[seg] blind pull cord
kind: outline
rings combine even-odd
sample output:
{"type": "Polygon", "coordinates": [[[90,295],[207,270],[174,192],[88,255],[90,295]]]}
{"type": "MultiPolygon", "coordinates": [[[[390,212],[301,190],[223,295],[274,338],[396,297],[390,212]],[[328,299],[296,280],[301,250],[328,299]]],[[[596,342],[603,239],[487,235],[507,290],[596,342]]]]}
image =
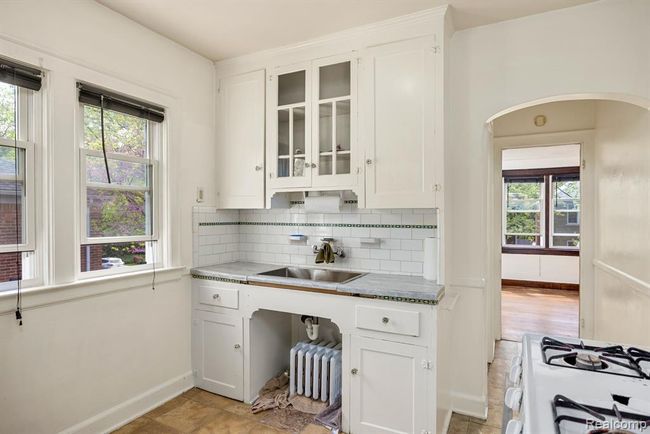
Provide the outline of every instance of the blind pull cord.
{"type": "MultiPolygon", "coordinates": [[[[19,326],[23,326],[22,313],[22,298],[21,293],[22,271],[20,253],[21,255],[20,246],[21,231],[19,228],[19,220],[20,216],[19,209],[19,191],[18,182],[19,164],[17,140],[18,132],[18,87],[14,85],[14,170],[15,192],[15,224],[16,258],[17,288],[16,305],[15,318],[19,326]]],[[[14,68],[14,83],[16,80],[16,72],[14,68]]]]}
{"type": "Polygon", "coordinates": [[[108,184],[111,184],[111,179],[109,167],[106,150],[105,141],[105,137],[104,114],[104,97],[102,94],[100,101],[100,111],[101,133],[102,151],[104,160],[107,179],[108,184]]]}

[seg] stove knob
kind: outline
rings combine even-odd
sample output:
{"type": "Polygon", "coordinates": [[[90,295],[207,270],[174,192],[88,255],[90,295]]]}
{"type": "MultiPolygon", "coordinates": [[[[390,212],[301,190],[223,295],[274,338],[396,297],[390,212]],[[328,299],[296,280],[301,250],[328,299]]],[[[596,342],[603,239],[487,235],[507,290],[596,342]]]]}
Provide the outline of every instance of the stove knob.
{"type": "Polygon", "coordinates": [[[523,393],[521,388],[515,387],[511,387],[506,390],[504,401],[505,405],[509,408],[514,412],[519,412],[521,404],[523,393]]]}
{"type": "Polygon", "coordinates": [[[511,419],[508,423],[506,427],[505,434],[521,434],[523,430],[523,425],[521,421],[513,419],[511,419]]]}
{"type": "Polygon", "coordinates": [[[516,386],[519,385],[522,373],[522,369],[521,365],[512,365],[509,374],[509,380],[511,384],[516,386]]]}

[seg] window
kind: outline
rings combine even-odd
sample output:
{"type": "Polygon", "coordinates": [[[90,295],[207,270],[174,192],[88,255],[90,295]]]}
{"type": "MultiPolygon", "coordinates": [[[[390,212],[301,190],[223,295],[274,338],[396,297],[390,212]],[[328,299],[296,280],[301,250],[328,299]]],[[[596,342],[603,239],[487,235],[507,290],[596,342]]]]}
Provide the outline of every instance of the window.
{"type": "Polygon", "coordinates": [[[36,278],[35,261],[35,210],[34,143],[29,141],[33,137],[32,120],[33,91],[5,82],[0,82],[0,291],[15,289],[17,280],[28,281],[36,278]]]}
{"type": "Polygon", "coordinates": [[[580,237],[580,186],[579,177],[575,175],[551,175],[551,181],[553,212],[551,229],[552,237],[550,247],[578,248],[580,237]]]}
{"type": "Polygon", "coordinates": [[[160,144],[160,123],[151,119],[146,110],[129,99],[126,103],[121,99],[81,87],[80,94],[83,130],[80,155],[81,177],[81,233],[80,272],[90,272],[103,270],[115,272],[126,271],[155,262],[158,236],[157,161],[160,144]]]}
{"type": "Polygon", "coordinates": [[[503,172],[504,191],[503,228],[503,252],[508,253],[520,253],[577,254],[580,242],[580,190],[579,167],[569,168],[509,170],[503,172]]]}
{"type": "Polygon", "coordinates": [[[544,242],[542,213],[544,201],[544,178],[509,178],[505,184],[505,221],[504,244],[518,246],[543,246],[544,242]]]}

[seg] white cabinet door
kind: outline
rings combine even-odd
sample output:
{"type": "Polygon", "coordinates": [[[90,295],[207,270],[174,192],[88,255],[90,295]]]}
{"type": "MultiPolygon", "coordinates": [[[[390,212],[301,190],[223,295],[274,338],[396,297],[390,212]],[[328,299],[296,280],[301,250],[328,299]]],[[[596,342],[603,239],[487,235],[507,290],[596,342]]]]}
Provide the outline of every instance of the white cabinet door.
{"type": "Polygon", "coordinates": [[[357,59],[350,55],[345,55],[320,59],[313,62],[312,71],[312,95],[314,99],[312,107],[312,129],[313,133],[312,144],[312,158],[313,162],[312,179],[312,187],[339,187],[343,189],[352,189],[359,184],[360,160],[356,137],[357,130],[357,59]]]}
{"type": "Polygon", "coordinates": [[[351,432],[355,434],[404,433],[420,433],[424,431],[434,432],[427,424],[428,416],[428,405],[433,403],[427,403],[427,385],[433,370],[424,368],[422,363],[426,358],[426,348],[417,346],[352,335],[351,360],[350,414],[351,432]]]}
{"type": "Polygon", "coordinates": [[[192,348],[192,362],[196,377],[196,385],[201,388],[233,399],[243,400],[243,352],[242,343],[243,339],[242,318],[237,316],[226,315],[198,310],[193,310],[192,348]]]}
{"type": "Polygon", "coordinates": [[[268,169],[268,184],[271,189],[302,188],[311,186],[312,161],[311,148],[311,110],[310,63],[305,63],[276,69],[269,77],[268,86],[268,96],[267,125],[268,149],[267,153],[268,169]]]}
{"type": "Polygon", "coordinates": [[[218,157],[217,167],[219,202],[220,208],[240,209],[245,208],[264,208],[264,155],[265,133],[265,72],[261,70],[220,79],[218,94],[218,123],[217,127],[218,141],[218,157]]]}
{"type": "Polygon", "coordinates": [[[436,116],[443,115],[435,111],[438,96],[436,86],[440,81],[435,78],[436,50],[432,36],[382,45],[368,49],[362,59],[362,74],[360,80],[363,94],[360,115],[362,119],[362,139],[366,146],[366,207],[371,208],[435,208],[436,175],[435,171],[437,154],[435,141],[443,138],[435,136],[436,116]]]}

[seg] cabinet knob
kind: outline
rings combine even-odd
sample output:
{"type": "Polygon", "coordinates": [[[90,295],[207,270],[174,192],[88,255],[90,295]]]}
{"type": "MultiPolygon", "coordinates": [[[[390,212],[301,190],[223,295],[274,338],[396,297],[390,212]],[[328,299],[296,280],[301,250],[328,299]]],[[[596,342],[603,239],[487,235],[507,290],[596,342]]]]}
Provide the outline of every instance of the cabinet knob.
{"type": "Polygon", "coordinates": [[[389,322],[389,318],[387,317],[383,317],[382,319],[382,323],[384,324],[388,324],[389,322]]]}
{"type": "Polygon", "coordinates": [[[258,165],[255,166],[255,171],[260,171],[264,168],[262,166],[258,165]]]}
{"type": "Polygon", "coordinates": [[[353,368],[351,371],[352,376],[353,375],[357,375],[358,374],[358,370],[357,368],[353,368]]]}
{"type": "Polygon", "coordinates": [[[241,348],[240,344],[235,344],[234,347],[234,349],[239,349],[241,348]]]}
{"type": "Polygon", "coordinates": [[[220,295],[218,294],[213,294],[212,298],[215,300],[219,299],[220,297],[220,295]]]}
{"type": "Polygon", "coordinates": [[[372,159],[366,159],[366,164],[368,165],[372,165],[373,161],[372,159]]]}
{"type": "Polygon", "coordinates": [[[315,163],[311,163],[310,167],[312,168],[316,168],[317,166],[317,164],[315,163]]]}

